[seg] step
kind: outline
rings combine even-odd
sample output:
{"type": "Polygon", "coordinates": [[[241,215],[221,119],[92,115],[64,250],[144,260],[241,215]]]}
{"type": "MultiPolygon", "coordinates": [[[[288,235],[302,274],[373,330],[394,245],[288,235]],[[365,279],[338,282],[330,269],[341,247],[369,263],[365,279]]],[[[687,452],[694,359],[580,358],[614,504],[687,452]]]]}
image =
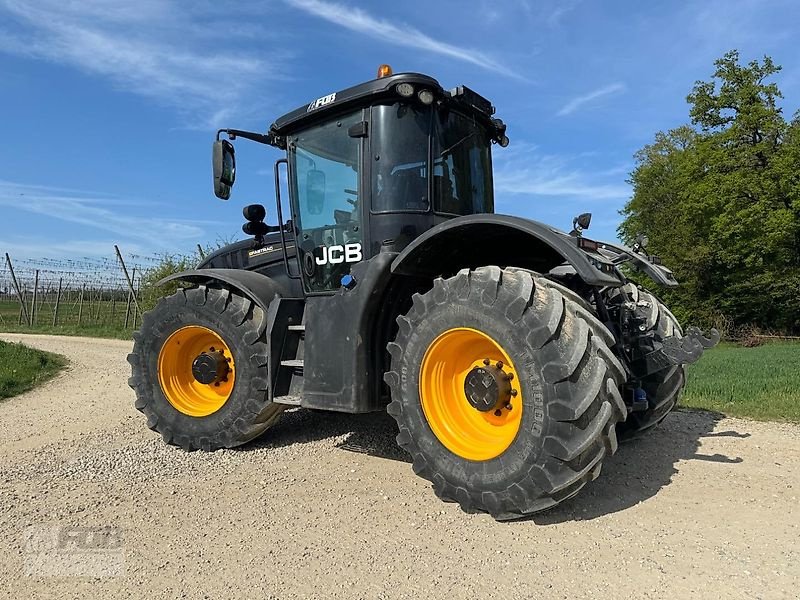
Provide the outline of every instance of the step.
{"type": "Polygon", "coordinates": [[[289,360],[281,360],[281,365],[289,368],[302,369],[305,362],[301,359],[291,359],[289,360]]]}
{"type": "Polygon", "coordinates": [[[274,397],[273,401],[274,403],[287,405],[298,406],[301,404],[301,396],[296,396],[287,395],[285,396],[274,397]]]}
{"type": "Polygon", "coordinates": [[[296,324],[294,325],[289,325],[288,328],[289,331],[299,331],[304,332],[305,330],[305,325],[303,324],[296,324]]]}

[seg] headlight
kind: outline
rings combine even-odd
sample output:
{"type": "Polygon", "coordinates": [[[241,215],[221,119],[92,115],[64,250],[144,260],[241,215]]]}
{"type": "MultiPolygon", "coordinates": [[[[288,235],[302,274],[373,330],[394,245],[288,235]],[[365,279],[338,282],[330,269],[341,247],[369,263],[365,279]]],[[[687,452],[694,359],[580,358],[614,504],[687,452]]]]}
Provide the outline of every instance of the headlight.
{"type": "Polygon", "coordinates": [[[434,97],[433,93],[430,90],[424,89],[419,91],[417,95],[419,99],[423,104],[428,105],[432,104],[434,97]]]}
{"type": "Polygon", "coordinates": [[[401,83],[396,86],[396,90],[398,94],[406,98],[411,97],[414,93],[414,88],[412,84],[408,83],[401,83]]]}

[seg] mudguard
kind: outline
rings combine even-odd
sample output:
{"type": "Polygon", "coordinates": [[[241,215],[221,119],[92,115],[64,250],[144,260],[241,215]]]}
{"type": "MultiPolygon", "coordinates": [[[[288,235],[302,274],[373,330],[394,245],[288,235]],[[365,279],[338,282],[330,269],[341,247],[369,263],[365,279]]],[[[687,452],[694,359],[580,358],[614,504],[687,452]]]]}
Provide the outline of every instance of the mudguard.
{"type": "Polygon", "coordinates": [[[472,268],[488,264],[522,267],[545,273],[565,262],[572,266],[579,277],[586,283],[593,286],[621,286],[625,281],[613,262],[598,252],[590,252],[581,248],[577,238],[540,222],[507,215],[479,214],[459,217],[445,221],[413,240],[394,260],[391,269],[395,274],[433,277],[465,267],[472,268]]]}
{"type": "Polygon", "coordinates": [[[212,282],[221,282],[236,289],[266,311],[272,299],[276,296],[287,296],[288,294],[284,287],[271,278],[256,272],[237,269],[198,269],[186,271],[169,276],[159,281],[156,285],[161,285],[171,281],[185,281],[197,284],[206,284],[212,282]]]}
{"type": "Polygon", "coordinates": [[[661,265],[653,263],[647,256],[623,245],[604,242],[600,242],[602,249],[610,251],[617,255],[613,260],[618,263],[631,261],[635,268],[643,272],[657,283],[664,286],[671,287],[677,287],[679,284],[671,270],[661,265]]]}

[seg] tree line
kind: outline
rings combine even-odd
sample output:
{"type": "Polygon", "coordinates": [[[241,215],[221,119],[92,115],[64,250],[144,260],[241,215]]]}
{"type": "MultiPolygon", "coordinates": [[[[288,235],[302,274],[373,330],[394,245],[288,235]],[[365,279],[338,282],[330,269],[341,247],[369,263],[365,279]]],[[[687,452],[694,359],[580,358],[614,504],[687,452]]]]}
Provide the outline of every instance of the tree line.
{"type": "Polygon", "coordinates": [[[730,51],[717,61],[711,81],[697,81],[688,97],[690,123],[656,135],[654,141],[636,153],[636,165],[630,179],[634,193],[622,211],[624,219],[619,229],[620,238],[631,244],[640,233],[649,237],[648,252],[660,256],[664,264],[673,269],[682,286],[663,293],[681,320],[702,325],[754,326],[789,333],[800,331],[800,110],[788,121],[777,101],[783,97],[773,78],[781,69],[769,56],[741,65],[738,51],[730,51]]]}

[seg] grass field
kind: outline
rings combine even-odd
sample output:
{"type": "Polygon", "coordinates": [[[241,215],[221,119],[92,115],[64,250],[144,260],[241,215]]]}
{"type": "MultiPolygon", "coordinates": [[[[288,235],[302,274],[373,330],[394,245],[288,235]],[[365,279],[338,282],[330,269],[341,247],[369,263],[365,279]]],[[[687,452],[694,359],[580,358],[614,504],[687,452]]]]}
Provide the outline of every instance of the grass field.
{"type": "Polygon", "coordinates": [[[50,378],[66,365],[66,359],[58,355],[33,349],[20,344],[10,343],[0,340],[0,400],[19,394],[50,378]]]}
{"type": "Polygon", "coordinates": [[[774,342],[752,348],[746,348],[730,344],[723,344],[705,353],[698,363],[690,366],[688,382],[681,400],[680,406],[717,411],[728,415],[763,420],[800,422],[800,342],[774,342]]]}
{"type": "MultiPolygon", "coordinates": [[[[34,333],[126,339],[130,339],[134,328],[134,312],[131,308],[128,318],[128,328],[125,327],[125,315],[127,307],[124,299],[89,300],[88,296],[82,308],[72,299],[62,302],[59,307],[57,325],[53,326],[54,308],[53,302],[39,304],[35,325],[31,328],[26,324],[20,324],[20,305],[16,302],[0,301],[0,331],[22,333],[34,333]]],[[[137,314],[136,322],[137,326],[140,320],[137,314]]]]}

